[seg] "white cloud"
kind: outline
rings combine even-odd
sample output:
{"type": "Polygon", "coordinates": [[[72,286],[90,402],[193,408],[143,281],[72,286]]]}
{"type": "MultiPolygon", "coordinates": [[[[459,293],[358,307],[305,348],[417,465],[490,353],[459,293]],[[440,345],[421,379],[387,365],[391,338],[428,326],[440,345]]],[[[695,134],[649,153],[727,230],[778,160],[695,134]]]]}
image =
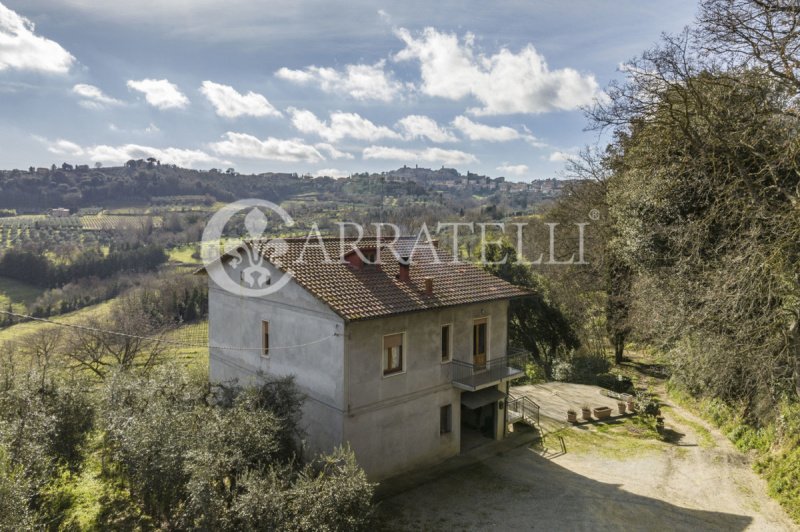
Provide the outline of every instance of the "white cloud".
{"type": "Polygon", "coordinates": [[[516,176],[521,176],[529,172],[529,167],[523,164],[513,165],[507,163],[503,163],[503,164],[497,167],[496,169],[502,172],[510,174],[516,176]]]}
{"type": "Polygon", "coordinates": [[[419,60],[422,80],[421,91],[427,95],[456,100],[471,96],[481,103],[482,107],[469,109],[470,113],[478,115],[494,115],[520,113],[539,113],[556,110],[571,110],[592,102],[594,98],[603,96],[593,75],[580,73],[570,68],[550,70],[543,56],[530,44],[516,54],[505,48],[490,56],[475,52],[474,35],[468,33],[461,41],[455,34],[441,32],[429,27],[416,36],[404,28],[396,29],[396,34],[407,46],[394,56],[397,61],[419,60]]]}
{"type": "Polygon", "coordinates": [[[495,127],[475,122],[464,116],[458,116],[453,121],[453,126],[460,130],[468,139],[475,141],[504,142],[518,139],[522,136],[518,131],[510,127],[505,126],[495,127]]]}
{"type": "Polygon", "coordinates": [[[411,162],[415,161],[432,162],[438,162],[446,164],[464,164],[477,163],[478,159],[474,155],[458,150],[449,150],[438,148],[427,148],[419,150],[406,149],[382,146],[369,146],[363,150],[362,157],[366,160],[373,159],[394,160],[411,162]]]}
{"type": "Polygon", "coordinates": [[[336,112],[330,113],[330,123],[320,120],[312,111],[289,107],[287,111],[295,128],[304,133],[318,135],[328,142],[335,143],[345,138],[350,138],[361,140],[373,141],[383,138],[399,138],[399,134],[384,126],[379,126],[355,113],[336,112]]]}
{"type": "Polygon", "coordinates": [[[92,161],[107,164],[122,164],[131,159],[137,160],[152,157],[159,159],[162,163],[175,164],[179,166],[191,168],[197,165],[206,166],[228,163],[217,158],[203,151],[170,147],[164,148],[159,148],[134,144],[127,144],[115,146],[107,145],[96,145],[83,147],[71,141],[60,139],[52,142],[40,137],[35,137],[40,141],[46,143],[48,151],[55,154],[76,157],[85,157],[92,161]]]}
{"type": "Polygon", "coordinates": [[[72,87],[72,92],[81,98],[80,105],[87,108],[94,109],[102,109],[111,106],[122,105],[123,102],[107,95],[103,93],[101,89],[95,86],[87,84],[77,84],[72,87]]]}
{"type": "Polygon", "coordinates": [[[279,139],[271,137],[261,140],[251,135],[242,133],[228,132],[225,135],[226,140],[211,144],[212,150],[222,156],[270,160],[285,162],[301,162],[316,163],[326,159],[315,147],[305,143],[302,139],[279,139]]]}
{"type": "Polygon", "coordinates": [[[451,132],[440,127],[435,120],[423,115],[409,115],[398,121],[396,127],[402,131],[404,136],[408,139],[421,138],[426,138],[433,142],[441,143],[442,142],[454,142],[458,140],[451,132]]]}
{"type": "Polygon", "coordinates": [[[315,177],[324,177],[343,178],[348,177],[351,173],[331,168],[316,170],[312,175],[315,177]]]}
{"type": "Polygon", "coordinates": [[[571,160],[575,158],[576,156],[573,150],[568,151],[558,150],[551,153],[547,159],[551,162],[566,162],[571,160]]]}
{"type": "Polygon", "coordinates": [[[48,145],[47,149],[52,153],[59,155],[78,156],[85,154],[83,148],[79,145],[73,142],[63,139],[58,139],[48,145]]]}
{"type": "Polygon", "coordinates": [[[56,42],[34,34],[35,26],[29,19],[21,16],[0,3],[0,72],[9,69],[38,71],[47,73],[64,74],[68,72],[75,61],[74,57],[56,42]]]}
{"type": "Polygon", "coordinates": [[[334,159],[353,159],[354,157],[352,154],[339,150],[331,144],[325,143],[319,143],[314,146],[319,150],[326,152],[328,156],[334,159]]]}
{"type": "Polygon", "coordinates": [[[200,91],[214,107],[217,115],[227,118],[235,118],[241,116],[252,116],[256,117],[273,116],[283,116],[280,112],[272,106],[268,100],[262,95],[251,91],[246,94],[241,94],[232,87],[208,81],[203,81],[200,91]]]}
{"type": "Polygon", "coordinates": [[[181,92],[177,86],[166,79],[157,80],[155,79],[144,79],[142,80],[130,80],[126,83],[129,88],[143,93],[148,104],[162,110],[175,108],[180,109],[184,108],[190,103],[188,98],[181,92]]]}
{"type": "Polygon", "coordinates": [[[132,159],[138,160],[153,157],[167,164],[174,164],[181,167],[192,168],[198,166],[208,166],[227,163],[203,151],[170,147],[166,148],[158,148],[133,144],[127,144],[118,146],[99,145],[84,149],[92,161],[101,162],[105,164],[123,163],[132,159]]]}
{"type": "Polygon", "coordinates": [[[343,71],[328,67],[309,66],[301,70],[295,70],[284,67],[278,70],[275,75],[280,78],[298,84],[316,84],[324,92],[347,95],[357,100],[376,100],[388,102],[400,95],[403,85],[385,71],[385,60],[372,65],[360,64],[346,65],[343,71]]]}

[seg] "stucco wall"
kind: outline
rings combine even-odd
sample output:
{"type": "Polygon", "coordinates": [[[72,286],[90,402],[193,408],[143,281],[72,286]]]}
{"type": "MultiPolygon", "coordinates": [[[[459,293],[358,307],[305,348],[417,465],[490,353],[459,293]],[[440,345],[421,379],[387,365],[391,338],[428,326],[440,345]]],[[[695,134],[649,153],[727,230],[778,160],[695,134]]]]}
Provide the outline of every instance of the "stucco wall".
{"type": "MultiPolygon", "coordinates": [[[[222,290],[211,280],[210,285],[209,316],[209,340],[212,345],[240,347],[245,349],[210,349],[210,375],[212,381],[238,380],[242,385],[257,382],[260,374],[293,375],[300,391],[306,395],[302,424],[308,435],[308,445],[311,452],[330,451],[334,446],[349,442],[359,463],[372,479],[379,479],[458,454],[460,450],[460,391],[451,385],[451,364],[441,362],[441,325],[451,324],[453,358],[471,362],[473,319],[488,317],[489,331],[488,358],[501,357],[507,353],[507,301],[501,301],[400,315],[345,324],[341,317],[293,281],[276,293],[262,298],[252,298],[222,290]],[[397,375],[383,376],[382,335],[405,332],[404,371],[397,375]],[[452,433],[440,435],[440,406],[452,405],[452,433]],[[261,355],[261,321],[269,321],[271,350],[268,358],[261,355]],[[278,346],[295,346],[310,342],[314,344],[278,350],[278,346]]],[[[275,268],[270,268],[275,283],[281,275],[275,268]]]]}
{"type": "MultiPolygon", "coordinates": [[[[343,332],[345,323],[339,316],[293,281],[274,294],[259,298],[248,297],[221,289],[211,279],[209,301],[209,343],[214,346],[230,346],[244,349],[210,349],[210,379],[214,382],[235,380],[244,385],[257,382],[261,373],[279,376],[293,375],[299,390],[306,396],[301,425],[307,432],[310,452],[329,451],[342,441],[343,412],[346,408],[344,401],[343,332]],[[269,321],[270,350],[269,357],[262,356],[262,321],[269,321]],[[308,346],[280,349],[286,346],[297,346],[313,342],[308,346]]],[[[273,283],[281,276],[279,271],[272,269],[273,283]]]]}
{"type": "Polygon", "coordinates": [[[451,385],[451,364],[441,362],[441,325],[450,324],[452,328],[453,358],[471,362],[472,328],[474,318],[489,317],[489,358],[505,356],[507,344],[507,301],[495,302],[422,312],[418,312],[348,324],[345,337],[346,397],[348,408],[344,435],[356,452],[359,462],[373,478],[382,478],[425,463],[434,463],[459,452],[460,392],[451,385]],[[404,348],[405,366],[403,374],[383,376],[382,335],[406,332],[404,348]],[[454,433],[445,436],[439,434],[440,406],[452,404],[454,433]]]}

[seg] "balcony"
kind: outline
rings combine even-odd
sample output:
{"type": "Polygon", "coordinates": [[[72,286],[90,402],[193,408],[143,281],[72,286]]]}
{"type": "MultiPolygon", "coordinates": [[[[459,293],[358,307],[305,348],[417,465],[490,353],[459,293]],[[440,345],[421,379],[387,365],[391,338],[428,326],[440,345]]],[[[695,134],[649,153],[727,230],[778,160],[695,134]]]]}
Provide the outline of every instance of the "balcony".
{"type": "Polygon", "coordinates": [[[492,358],[480,365],[459,360],[452,360],[452,384],[456,387],[468,391],[476,391],[497,384],[504,379],[513,379],[524,375],[525,363],[528,357],[528,353],[524,351],[515,351],[507,356],[492,358]]]}

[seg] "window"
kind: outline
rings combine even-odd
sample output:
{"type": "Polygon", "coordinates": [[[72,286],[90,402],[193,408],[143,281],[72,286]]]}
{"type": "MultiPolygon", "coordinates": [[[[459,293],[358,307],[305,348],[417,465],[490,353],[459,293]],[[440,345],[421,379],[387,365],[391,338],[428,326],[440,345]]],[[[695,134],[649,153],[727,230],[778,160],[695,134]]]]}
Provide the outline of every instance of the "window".
{"type": "Polygon", "coordinates": [[[451,325],[443,325],[441,328],[441,361],[446,362],[450,360],[451,356],[451,325]]]}
{"type": "Polygon", "coordinates": [[[269,322],[265,321],[262,321],[262,356],[269,357],[269,322]]]}
{"type": "Polygon", "coordinates": [[[383,337],[383,341],[384,375],[388,375],[401,372],[403,371],[403,333],[388,335],[383,337]]]}
{"type": "Polygon", "coordinates": [[[487,318],[482,318],[474,321],[473,328],[473,364],[476,369],[484,369],[486,366],[487,350],[487,318]]]}
{"type": "Polygon", "coordinates": [[[452,405],[449,404],[444,406],[440,407],[440,434],[446,434],[452,432],[452,405]]]}

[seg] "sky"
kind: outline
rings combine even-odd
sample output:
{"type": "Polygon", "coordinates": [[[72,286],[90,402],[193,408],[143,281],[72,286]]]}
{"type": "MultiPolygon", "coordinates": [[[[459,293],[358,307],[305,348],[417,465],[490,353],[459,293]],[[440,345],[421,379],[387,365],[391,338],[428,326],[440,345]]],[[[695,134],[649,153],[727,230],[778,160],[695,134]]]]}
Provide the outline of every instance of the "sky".
{"type": "Polygon", "coordinates": [[[603,142],[599,132],[589,130],[582,109],[603,98],[609,81],[621,78],[620,65],[654,44],[662,32],[675,33],[691,22],[697,9],[694,1],[644,2],[633,0],[538,0],[405,2],[305,0],[139,0],[135,2],[86,0],[0,0],[0,169],[68,163],[112,166],[151,155],[166,163],[201,169],[231,167],[242,173],[281,172],[339,176],[392,169],[404,165],[437,168],[442,166],[520,181],[561,176],[566,161],[585,146],[603,142]]]}

